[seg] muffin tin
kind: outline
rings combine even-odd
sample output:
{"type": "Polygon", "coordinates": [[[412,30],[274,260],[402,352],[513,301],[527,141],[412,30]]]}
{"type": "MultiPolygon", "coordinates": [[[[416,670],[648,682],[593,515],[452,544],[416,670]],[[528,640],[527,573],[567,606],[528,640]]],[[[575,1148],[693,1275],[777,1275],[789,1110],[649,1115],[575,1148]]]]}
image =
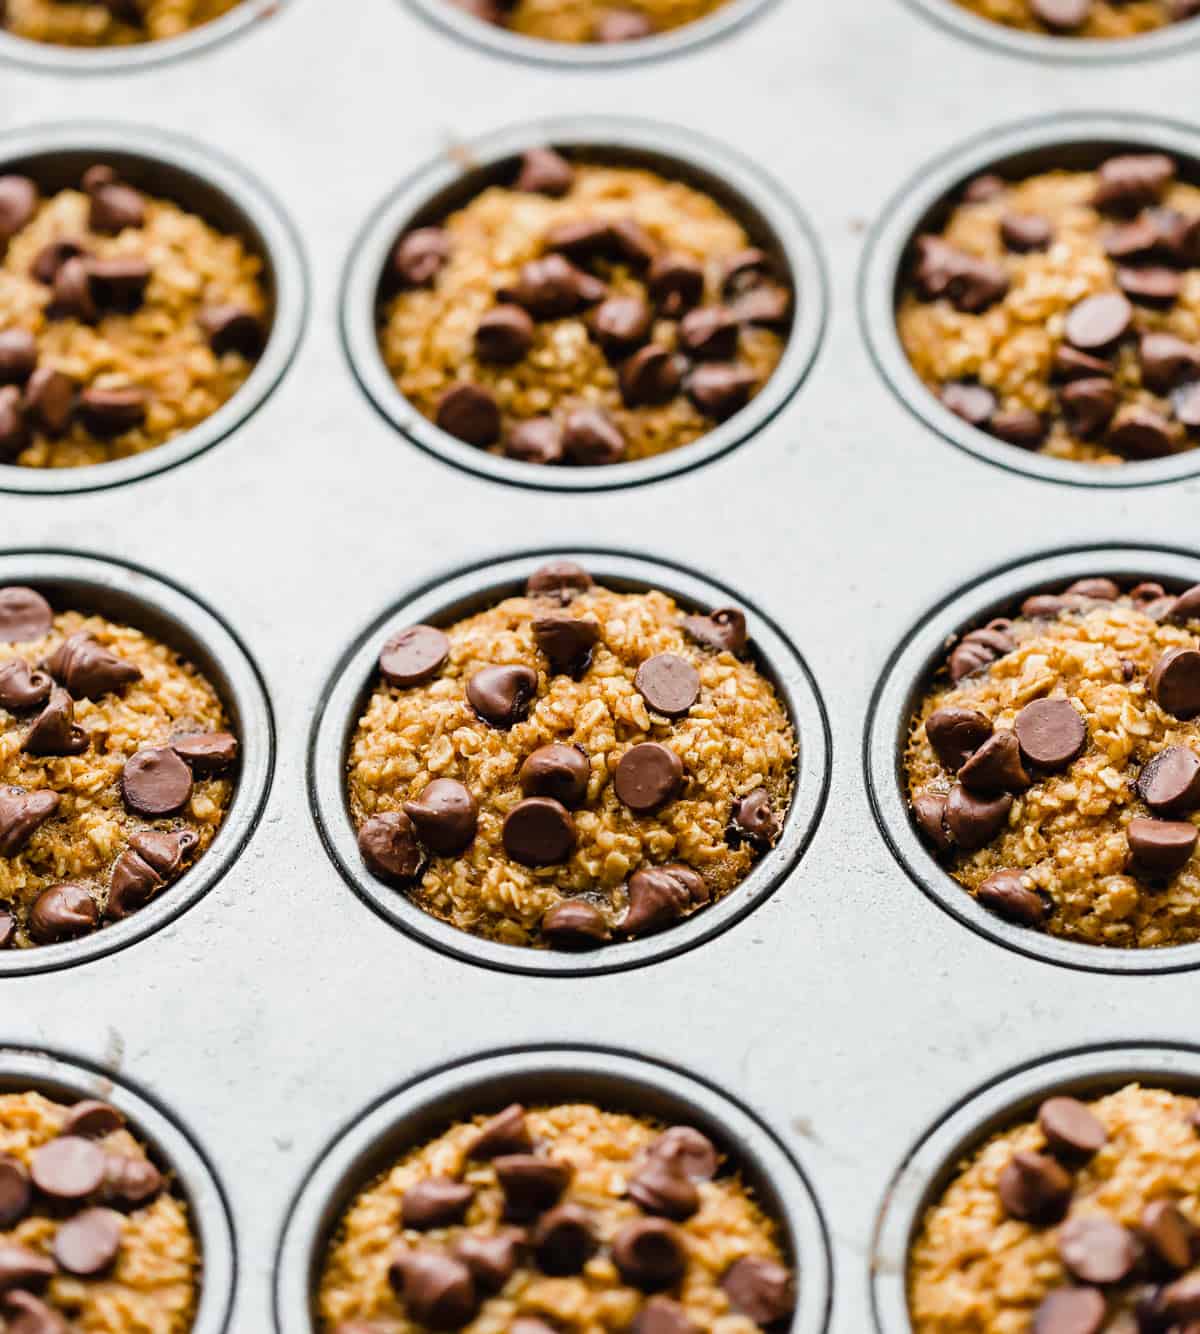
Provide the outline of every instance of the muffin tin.
{"type": "Polygon", "coordinates": [[[1200,161],[1195,129],[1148,116],[1195,103],[1189,53],[1124,63],[1134,49],[1047,64],[963,39],[896,0],[870,7],[773,5],[675,59],[645,63],[653,42],[606,71],[562,70],[452,39],[406,0],[362,0],[354,7],[286,0],[272,18],[193,58],[86,80],[55,68],[4,65],[5,163],[57,150],[163,161],[218,188],[260,232],[275,263],[277,379],[304,325],[306,275],[313,314],[288,372],[252,414],[233,413],[224,442],[171,467],[173,444],[143,456],[148,475],[65,478],[95,488],[81,494],[0,495],[0,545],[16,555],[4,576],[37,582],[34,561],[63,561],[55,578],[122,589],[134,621],[141,606],[181,625],[238,716],[246,764],[277,750],[270,791],[244,767],[232,822],[198,866],[159,902],[170,921],[149,933],[154,907],[127,923],[145,939],[115,952],[117,926],[71,948],[70,967],[0,980],[3,1045],[74,1053],[85,1067],[142,1081],[192,1125],[226,1188],[240,1256],[227,1334],[260,1334],[302,1319],[314,1231],[289,1230],[278,1277],[290,1285],[275,1325],[276,1258],[297,1190],[313,1227],[361,1167],[358,1154],[397,1119],[380,1110],[396,1089],[415,1108],[440,1079],[461,1089],[469,1054],[519,1053],[520,1068],[579,1069],[603,1084],[609,1051],[722,1094],[710,1107],[738,1132],[742,1107],[786,1155],[781,1190],[805,1176],[828,1224],[831,1334],[872,1330],[872,1239],[881,1201],[911,1145],[966,1091],[1043,1055],[1089,1044],[1191,1041],[1192,959],[1146,958],[1136,977],[1059,964],[970,929],[915,884],[876,823],[863,768],[869,758],[880,803],[896,767],[882,740],[943,630],[1070,560],[1192,580],[1198,452],[1163,486],[1139,487],[1140,468],[1109,484],[1062,485],[957,447],[897,397],[871,357],[854,302],[861,283],[876,343],[892,316],[898,248],[947,188],[980,165],[1067,142],[1089,145],[1147,141],[1200,161]],[[727,899],[730,921],[699,915],[695,937],[669,933],[633,946],[618,972],[611,952],[573,960],[605,969],[587,977],[514,974],[510,964],[475,966],[363,902],[324,845],[309,785],[334,844],[347,828],[339,773],[346,726],[386,622],[408,603],[442,611],[517,581],[539,553],[557,552],[705,604],[746,599],[763,658],[788,692],[829,797],[812,790],[750,912],[746,884],[727,899]],[[412,439],[359,384],[382,254],[405,220],[537,135],[723,173],[801,269],[800,311],[808,319],[827,275],[829,320],[794,368],[776,407],[741,443],[687,468],[607,491],[516,485],[412,439]],[[215,884],[182,911],[192,887],[220,866],[215,884]],[[256,709],[268,744],[254,746],[256,709]]]}

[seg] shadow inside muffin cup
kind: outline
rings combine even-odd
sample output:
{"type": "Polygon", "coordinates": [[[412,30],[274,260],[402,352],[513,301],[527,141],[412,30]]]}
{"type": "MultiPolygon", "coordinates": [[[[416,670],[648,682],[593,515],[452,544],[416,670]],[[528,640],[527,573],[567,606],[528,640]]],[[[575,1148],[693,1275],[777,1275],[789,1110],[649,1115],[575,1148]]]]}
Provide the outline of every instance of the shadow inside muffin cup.
{"type": "Polygon", "coordinates": [[[806,849],[822,813],[828,780],[830,740],[825,712],[815,682],[799,653],[775,623],[737,592],[669,563],[604,551],[537,552],[489,561],[437,578],[389,609],[364,632],[336,667],[319,704],[309,751],[309,791],[321,839],[351,888],[385,920],[426,944],[465,961],[506,971],[553,976],[581,976],[634,968],[684,952],[728,928],[766,900],[787,877],[806,849]],[[798,758],[792,801],[776,844],[762,855],[743,880],[720,899],[659,933],[607,945],[586,953],[502,944],[458,929],[418,907],[405,892],[374,877],[363,862],[349,805],[347,768],[355,731],[379,679],[378,657],[387,638],[410,624],[450,625],[524,592],[526,579],[535,569],[556,558],[579,562],[601,586],[622,592],[662,591],[676,600],[683,610],[704,613],[733,604],[746,612],[751,660],[776,691],[796,734],[798,758]]]}
{"type": "Polygon", "coordinates": [[[810,225],[779,185],[733,151],[692,132],[617,118],[588,118],[524,125],[448,151],[408,180],[379,207],[356,242],[347,265],[342,302],[342,329],[348,357],[360,384],[381,414],[418,446],[449,463],[497,481],[549,490],[596,490],[632,486],[683,472],[721,456],[762,429],[798,390],[817,353],[825,321],[826,283],[821,257],[810,225]],[[381,311],[390,294],[389,264],[396,242],[412,229],[439,223],[492,185],[512,185],[526,149],[547,146],[555,148],[573,162],[646,169],[709,195],[746,229],[751,244],[769,253],[794,292],[794,311],[781,358],[767,382],[744,408],[691,443],[648,458],[602,466],[550,466],[531,464],[495,455],[453,437],[423,415],[397,388],[380,349],[381,311]]]}
{"type": "Polygon", "coordinates": [[[357,1194],[403,1155],[447,1130],[452,1124],[485,1113],[495,1113],[515,1101],[531,1106],[575,1102],[592,1103],[606,1110],[692,1126],[708,1136],[727,1157],[723,1170],[738,1170],[764,1212],[780,1225],[780,1246],[797,1276],[798,1303],[787,1334],[822,1334],[827,1322],[832,1279],[824,1221],[803,1171],[785,1147],[753,1112],[706,1082],[679,1069],[630,1054],[600,1048],[547,1046],[512,1050],[468,1059],[419,1076],[357,1117],[326,1147],[299,1190],[284,1228],[276,1271],[275,1309],[278,1334],[313,1334],[317,1328],[316,1297],[327,1250],[345,1211],[357,1194]]]}
{"type": "Polygon", "coordinates": [[[265,344],[246,381],[216,412],[174,438],[129,457],[81,467],[34,468],[11,464],[0,464],[0,491],[36,494],[81,492],[119,485],[161,472],[196,456],[228,436],[265,402],[290,364],[302,331],[307,299],[307,280],[298,238],[277,202],[240,166],[194,141],[138,127],[100,124],[67,124],[0,135],[0,175],[19,174],[33,178],[45,198],[63,189],[78,189],[85,170],[98,163],[112,166],[123,181],[146,194],[161,197],[196,215],[222,234],[237,236],[262,262],[260,279],[268,300],[265,344]]]}
{"type": "Polygon", "coordinates": [[[989,463],[1046,481],[1098,487],[1130,487],[1170,482],[1200,472],[1200,438],[1193,437],[1191,448],[1168,457],[1109,465],[1053,458],[1009,444],[973,426],[946,408],[913,368],[900,338],[897,318],[902,297],[911,285],[914,242],[925,232],[939,232],[961,200],[963,188],[977,176],[994,173],[1013,182],[1056,169],[1086,172],[1116,154],[1163,152],[1175,159],[1180,180],[1200,187],[1200,132],[1180,123],[1135,115],[1081,115],[1042,117],[984,133],[927,164],[885,207],[868,241],[860,277],[859,308],[869,351],[890,388],[909,411],[955,446],[989,463]]]}
{"type": "Polygon", "coordinates": [[[186,592],[136,567],[74,552],[0,552],[0,587],[27,585],[43,595],[56,613],[73,610],[98,615],[140,631],[172,649],[211,682],[239,741],[239,760],[233,775],[233,794],[221,824],[207,850],[144,907],[73,941],[0,951],[0,978],[50,971],[103,957],[147,936],[168,924],[203,897],[230,867],[257,824],[269,788],[274,762],[274,731],[268,702],[258,670],[237,638],[213,612],[186,592]]]}
{"type": "Polygon", "coordinates": [[[952,1104],[910,1150],[887,1188],[877,1219],[870,1260],[872,1306],[877,1334],[913,1334],[907,1295],[908,1257],[928,1209],[936,1204],[967,1161],[993,1136],[1036,1118],[1039,1105],[1050,1096],[1069,1096],[1085,1101],[1112,1094],[1130,1082],[1193,1096],[1200,1095],[1200,1049],[1180,1044],[1147,1043],[1143,1044],[1092,1046],[1035,1060],[1001,1075],[952,1104]]]}
{"type": "Polygon", "coordinates": [[[235,1248],[233,1227],[223,1189],[207,1156],[178,1118],[148,1093],[83,1060],[43,1050],[0,1045],[0,1094],[35,1092],[67,1106],[90,1098],[113,1105],[125,1116],[130,1133],[145,1147],[148,1157],[169,1179],[168,1192],[185,1201],[200,1257],[197,1273],[198,1307],[189,1334],[225,1334],[233,1301],[235,1280],[235,1248]]]}
{"type": "Polygon", "coordinates": [[[940,602],[908,633],[891,656],[873,693],[866,725],[865,765],[868,793],[876,820],[890,849],[919,888],[941,908],[980,935],[1020,953],[1045,962],[1088,971],[1122,974],[1167,973],[1200,967],[1200,943],[1150,948],[1119,948],[1087,944],[1007,922],[981,905],[935,856],[917,830],[909,807],[904,760],[912,720],[945,661],[948,644],[967,631],[984,626],[994,618],[1015,615],[1026,596],[1059,592],[1078,579],[1094,576],[1109,577],[1125,591],[1141,582],[1157,582],[1174,595],[1200,582],[1200,557],[1166,548],[1117,547],[1079,549],[1035,557],[984,575],[940,602]]]}

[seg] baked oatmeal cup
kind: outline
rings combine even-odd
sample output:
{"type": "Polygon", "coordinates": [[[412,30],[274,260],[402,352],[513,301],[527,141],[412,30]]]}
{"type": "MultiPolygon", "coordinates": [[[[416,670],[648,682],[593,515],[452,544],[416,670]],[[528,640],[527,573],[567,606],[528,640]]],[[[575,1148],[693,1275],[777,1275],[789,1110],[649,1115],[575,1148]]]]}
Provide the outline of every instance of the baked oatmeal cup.
{"type": "Polygon", "coordinates": [[[1200,13],[1200,0],[951,0],[956,4],[979,17],[1015,30],[1054,36],[1104,40],[1128,39],[1194,18],[1200,13]]]}
{"type": "Polygon", "coordinates": [[[482,21],[530,38],[561,43],[621,43],[642,40],[673,31],[710,16],[733,0],[558,0],[443,0],[482,21]]]}
{"type": "Polygon", "coordinates": [[[233,11],[243,0],[65,0],[0,0],[0,30],[27,40],[74,47],[118,47],[179,37],[233,11]]]}

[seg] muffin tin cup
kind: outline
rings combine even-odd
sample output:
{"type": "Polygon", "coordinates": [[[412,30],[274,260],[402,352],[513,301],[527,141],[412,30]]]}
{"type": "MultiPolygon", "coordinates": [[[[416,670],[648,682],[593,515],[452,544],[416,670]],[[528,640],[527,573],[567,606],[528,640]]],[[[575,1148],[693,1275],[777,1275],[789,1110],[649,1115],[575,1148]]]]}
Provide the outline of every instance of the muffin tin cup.
{"type": "Polygon", "coordinates": [[[719,934],[756,908],[782,884],[808,845],[824,806],[830,759],[828,724],[818,690],[802,658],[778,627],[737,592],[666,562],[592,549],[575,551],[540,551],[486,561],[428,582],[376,619],[338,664],[318,706],[309,757],[309,790],[318,826],[327,850],[354,891],[386,920],[428,945],[465,961],[511,972],[564,977],[613,972],[649,964],[686,951],[719,934]],[[743,881],[721,899],[661,933],[579,954],[502,944],[464,932],[420,909],[405,893],[373,877],[361,859],[348,804],[346,776],[349,751],[359,719],[378,680],[378,655],[383,644],[393,632],[414,623],[450,624],[522,591],[527,575],[550,558],[578,559],[601,584],[627,592],[656,588],[676,598],[685,607],[705,611],[732,604],[744,608],[757,665],[774,685],[797,733],[799,756],[796,786],[781,836],[743,881]]]}
{"type": "Polygon", "coordinates": [[[85,492],[117,486],[159,473],[197,456],[229,436],[265,402],[286,371],[299,344],[307,307],[307,273],[300,240],[279,204],[249,172],[229,158],[190,139],[134,125],[76,122],[23,129],[0,135],[0,173],[29,173],[45,190],[76,186],[85,169],[99,159],[112,165],[134,185],[190,209],[218,227],[239,235],[263,258],[263,279],[273,310],[268,344],[242,387],[210,417],[170,441],[127,458],[76,468],[30,468],[12,464],[0,465],[0,492],[43,495],[85,492]]]}
{"type": "Polygon", "coordinates": [[[591,491],[632,486],[679,474],[718,458],[765,427],[800,387],[818,352],[825,321],[828,288],[818,243],[809,223],[778,184],[741,155],[689,130],[622,118],[588,117],[542,121],[514,127],[443,154],[401,185],[373,214],[354,246],[345,273],[342,301],[342,330],[347,354],[360,384],[381,414],[412,442],[445,461],[491,480],[554,491],[591,491]],[[744,225],[754,243],[784,259],[794,286],[796,313],[780,362],[766,384],[744,409],[694,442],[649,458],[606,466],[538,466],[504,458],[457,440],[423,416],[399,391],[381,355],[377,318],[381,280],[397,238],[410,228],[438,220],[470,200],[487,185],[507,179],[507,170],[526,148],[545,144],[576,151],[596,161],[653,170],[710,193],[744,225]]]}
{"type": "Polygon", "coordinates": [[[1035,1060],[1005,1074],[953,1104],[910,1151],[889,1186],[879,1214],[868,1266],[872,1306],[877,1334],[913,1334],[907,1299],[907,1257],[928,1206],[935,1204],[967,1158],[995,1134],[1035,1116],[1037,1107],[1047,1096],[1061,1094],[1087,1099],[1113,1092],[1131,1081],[1192,1094],[1200,1093],[1200,1049],[1183,1045],[1148,1042],[1088,1047],[1035,1060]]]}
{"type": "Polygon", "coordinates": [[[282,1235],[276,1271],[275,1310],[278,1334],[315,1334],[314,1301],[326,1249],[340,1217],[355,1195],[404,1153],[445,1130],[451,1122],[518,1101],[533,1105],[586,1100],[607,1109],[692,1124],[729,1152],[767,1214],[780,1222],[782,1246],[797,1271],[798,1305],[787,1334],[823,1334],[828,1320],[832,1280],[825,1224],[803,1170],[777,1136],[749,1109],[705,1081],[678,1068],[603,1047],[548,1045],[518,1048],[470,1058],[420,1076],[387,1095],[345,1127],[314,1164],[293,1203],[282,1235]]]}
{"type": "Polygon", "coordinates": [[[117,47],[73,47],[30,40],[0,29],[0,60],[42,72],[71,77],[83,75],[124,74],[147,69],[204,52],[249,29],[257,22],[276,16],[286,0],[245,0],[227,14],[178,37],[117,47]]]}
{"type": "Polygon", "coordinates": [[[950,0],[906,0],[913,9],[953,35],[978,45],[1033,60],[1089,67],[1144,59],[1165,58],[1182,51],[1200,38],[1200,23],[1190,20],[1167,25],[1163,28],[1126,39],[1091,39],[1068,36],[1060,37],[1010,28],[972,13],[950,0]]]}
{"type": "Polygon", "coordinates": [[[233,798],[211,845],[184,874],[138,911],[77,940],[48,945],[0,951],[0,979],[49,971],[99,959],[156,932],[201,899],[233,863],[258,823],[272,777],[274,758],[274,730],[270,708],[259,671],[238,639],[217,615],[187,592],[138,567],[75,552],[0,551],[0,586],[25,583],[41,591],[56,609],[98,613],[130,625],[169,645],[198,669],[217,690],[241,745],[233,798]]]}
{"type": "Polygon", "coordinates": [[[426,20],[464,42],[515,60],[577,69],[608,68],[665,59],[689,52],[728,35],[766,10],[776,0],[730,0],[709,16],[665,33],[636,41],[613,43],[565,43],[527,36],[473,17],[450,0],[408,0],[412,7],[426,20]]]}
{"type": "Polygon", "coordinates": [[[945,220],[958,189],[975,176],[989,170],[1016,177],[1061,167],[1085,171],[1117,152],[1163,151],[1178,159],[1181,176],[1200,185],[1200,132],[1187,124],[1135,114],[1088,113],[1036,119],[998,128],[963,143],[923,167],[883,208],[868,242],[859,282],[859,311],[868,347],[879,371],[905,407],[945,439],[976,457],[1010,471],[1047,481],[1102,488],[1143,486],[1179,480],[1200,472],[1200,443],[1188,451],[1163,459],[1102,465],[1057,459],[1021,450],[969,425],[941,404],[910,363],[899,336],[896,313],[915,235],[945,220]]]}
{"type": "Polygon", "coordinates": [[[1060,588],[1087,575],[1108,575],[1126,587],[1148,579],[1177,592],[1200,581],[1200,557],[1182,550],[1132,546],[1083,547],[1032,557],[981,576],[934,606],[893,652],[872,697],[866,727],[864,759],[868,792],[874,814],[889,847],[919,888],[958,921],[996,943],[1043,962],[1095,972],[1132,975],[1167,973],[1200,967],[1200,943],[1150,949],[1112,948],[1063,939],[1009,923],[980,905],[935,858],[917,832],[908,808],[903,762],[909,722],[937,668],[944,660],[948,641],[965,630],[1012,611],[1028,594],[1060,588]]]}
{"type": "Polygon", "coordinates": [[[181,1123],[149,1093],[78,1058],[14,1046],[0,1045],[0,1094],[35,1091],[64,1104],[93,1098],[112,1104],[126,1116],[131,1133],[149,1149],[158,1166],[170,1171],[177,1193],[186,1201],[190,1222],[197,1239],[201,1258],[198,1310],[189,1334],[222,1334],[227,1330],[236,1280],[234,1229],[222,1187],[208,1158],[181,1123]]]}

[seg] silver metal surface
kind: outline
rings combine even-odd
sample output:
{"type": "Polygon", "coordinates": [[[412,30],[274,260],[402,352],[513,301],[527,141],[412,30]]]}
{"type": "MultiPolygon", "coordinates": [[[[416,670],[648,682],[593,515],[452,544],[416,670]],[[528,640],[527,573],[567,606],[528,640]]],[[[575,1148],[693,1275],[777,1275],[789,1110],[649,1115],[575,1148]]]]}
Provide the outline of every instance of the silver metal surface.
{"type": "Polygon", "coordinates": [[[277,1240],[295,1191],[339,1127],[415,1076],[475,1052],[602,1043],[680,1067],[751,1107],[804,1169],[828,1222],[834,1268],[831,1334],[863,1334],[872,1327],[868,1261],[880,1199],[911,1145],[959,1094],[1035,1057],[1100,1041],[1193,1041],[1200,971],[1128,977],[1055,966],[1004,947],[943,911],[904,871],[875,824],[863,776],[864,725],[873,690],[910,629],[969,583],[1039,552],[1085,546],[1198,547],[1196,476],[1149,488],[1055,486],[957,449],[899,402],[869,357],[855,303],[865,232],[921,165],[1016,118],[1103,110],[1128,135],[1131,112],[1197,116],[1194,52],[1099,68],[1025,60],[960,39],[896,0],[857,5],[778,0],[719,40],[672,59],[586,72],[515,61],[451,38],[399,0],[288,0],[278,15],[198,58],[95,79],[5,65],[0,74],[0,129],[120,120],[227,152],[287,212],[311,257],[312,315],[293,364],[273,394],[218,447],[135,484],[79,495],[0,495],[0,547],[98,552],[151,570],[217,610],[260,666],[277,729],[277,765],[267,804],[250,840],[208,894],[136,947],[38,976],[0,978],[3,1035],[22,1046],[72,1049],[103,1071],[133,1078],[185,1117],[221,1173],[239,1236],[239,1281],[229,1334],[269,1334],[277,1240]],[[320,839],[306,784],[307,751],[331,671],[381,613],[442,575],[533,548],[648,553],[744,594],[801,653],[819,687],[832,730],[829,797],[806,853],[755,911],[688,951],[629,971],[563,979],[470,966],[383,920],[348,886],[320,839]],[[550,493],[478,477],[414,445],[375,410],[347,365],[339,326],[344,268],[377,202],[437,157],[533,116],[579,123],[598,113],[669,125],[763,169],[811,220],[828,270],[830,303],[821,356],[796,396],[742,447],[669,480],[607,492],[550,493]]]}
{"type": "Polygon", "coordinates": [[[769,1212],[781,1222],[780,1242],[797,1272],[798,1304],[788,1334],[823,1334],[830,1300],[828,1247],[823,1219],[799,1164],[754,1113],[723,1092],[677,1068],[599,1047],[560,1048],[540,1046],[479,1056],[421,1076],[353,1117],[314,1161],[291,1208],[281,1242],[275,1289],[276,1317],[280,1334],[315,1334],[314,1299],[329,1240],[352,1197],[407,1152],[478,1112],[495,1112],[516,1100],[535,1105],[559,1101],[591,1101],[610,1109],[691,1125],[712,1137],[769,1212]]]}
{"type": "MultiPolygon", "coordinates": [[[[605,117],[548,120],[517,126],[443,154],[402,185],[374,212],[349,261],[343,297],[342,326],[348,354],[361,384],[381,412],[416,443],[445,460],[489,478],[525,486],[566,491],[618,488],[661,479],[709,462],[749,439],[787,403],[814,362],[826,317],[826,282],[817,242],[809,224],[784,191],[751,161],[695,134],[665,125],[605,117]],[[414,226],[441,219],[493,182],[510,178],[524,149],[546,144],[602,161],[648,168],[713,193],[744,225],[753,243],[776,257],[796,294],[796,312],[780,362],[764,388],[739,412],[690,445],[633,462],[605,466],[545,467],[518,462],[468,445],[444,431],[417,411],[398,390],[383,360],[379,344],[380,288],[397,238],[414,226]]],[[[449,13],[460,14],[448,0],[429,0],[449,13]]]]}
{"type": "Polygon", "coordinates": [[[803,853],[819,820],[827,789],[829,758],[828,727],[817,690],[801,657],[773,623],[742,594],[667,563],[596,550],[532,552],[512,559],[490,558],[471,570],[446,574],[378,617],[337,667],[319,706],[309,765],[309,786],[324,842],[352,887],[386,920],[431,945],[468,962],[521,973],[576,976],[615,971],[655,962],[699,945],[745,916],[776,890],[803,853]],[[346,770],[353,737],[368,699],[378,683],[379,651],[392,634],[412,624],[446,625],[523,591],[526,577],[548,559],[577,560],[607,587],[637,591],[659,589],[674,597],[686,610],[706,613],[729,604],[745,609],[755,661],[775,686],[795,728],[800,756],[795,791],[779,840],[736,889],[672,929],[638,940],[616,943],[588,953],[529,949],[476,938],[426,913],[401,892],[370,875],[361,858],[347,801],[346,770]]]}

